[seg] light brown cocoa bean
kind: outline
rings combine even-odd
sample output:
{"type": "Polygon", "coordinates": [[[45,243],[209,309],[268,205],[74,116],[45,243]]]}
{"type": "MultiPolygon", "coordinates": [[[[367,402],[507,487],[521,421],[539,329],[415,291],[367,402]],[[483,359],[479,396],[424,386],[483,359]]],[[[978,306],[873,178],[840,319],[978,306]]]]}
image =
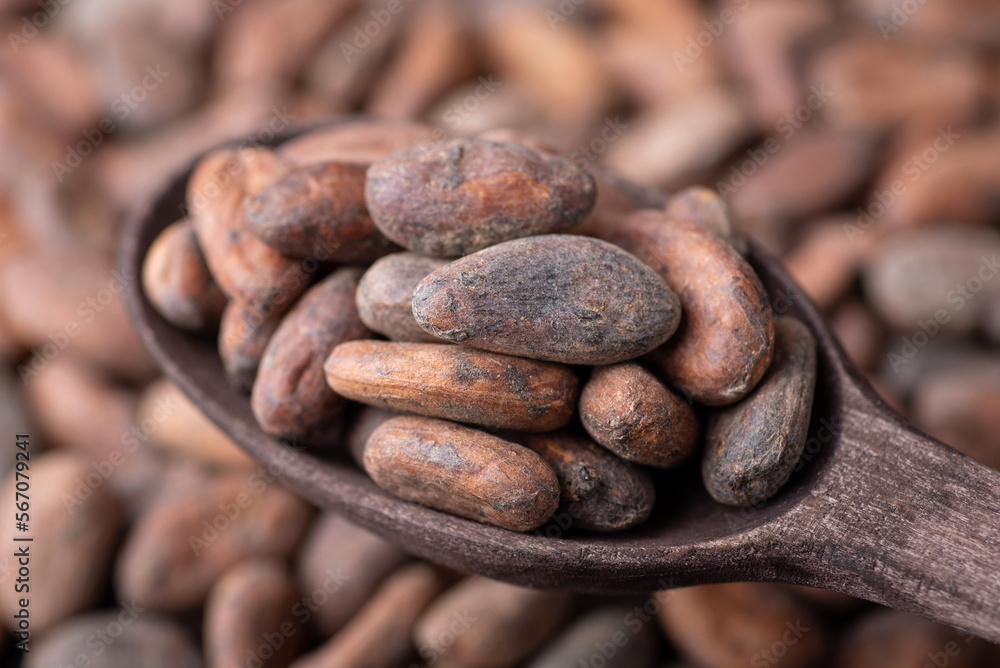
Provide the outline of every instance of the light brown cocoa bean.
{"type": "Polygon", "coordinates": [[[254,460],[205,415],[181,390],[168,379],[164,378],[147,387],[139,399],[136,422],[150,440],[166,452],[180,458],[188,458],[211,464],[233,467],[254,467],[254,460]]]}
{"type": "Polygon", "coordinates": [[[701,186],[692,186],[673,194],[664,210],[668,217],[694,221],[728,242],[742,254],[745,254],[745,241],[734,232],[731,212],[728,204],[715,190],[701,186]]]}
{"type": "Polygon", "coordinates": [[[423,330],[414,318],[412,310],[412,294],[416,286],[429,274],[447,264],[447,260],[408,252],[390,254],[374,262],[361,278],[356,297],[359,316],[369,329],[397,341],[424,342],[440,342],[439,338],[423,330]]]}
{"type": "Polygon", "coordinates": [[[560,512],[569,515],[572,527],[588,530],[609,532],[624,530],[641,523],[649,517],[655,501],[655,488],[647,471],[641,467],[626,463],[613,454],[601,448],[585,437],[564,431],[542,434],[523,434],[512,438],[538,454],[553,468],[560,485],[560,512]]]}
{"type": "Polygon", "coordinates": [[[247,558],[271,556],[285,559],[294,552],[308,525],[310,510],[306,503],[283,488],[264,470],[232,472],[221,475],[209,475],[196,469],[181,482],[169,489],[139,520],[131,530],[119,554],[116,570],[116,588],[120,598],[154,610],[171,611],[189,610],[203,604],[210,589],[226,570],[247,558]]]}
{"type": "Polygon", "coordinates": [[[142,382],[156,376],[156,367],[141,341],[128,315],[123,294],[126,284],[138,280],[138,276],[121,273],[108,261],[88,253],[55,251],[50,253],[28,252],[11,255],[0,264],[0,316],[10,336],[22,346],[40,349],[18,366],[18,374],[27,385],[36,380],[54,356],[70,353],[93,362],[116,375],[132,381],[142,382]]]}
{"type": "Polygon", "coordinates": [[[67,618],[97,603],[110,574],[115,546],[122,524],[121,514],[113,498],[103,486],[104,479],[94,471],[86,460],[70,453],[54,452],[40,454],[32,451],[30,440],[24,450],[17,450],[17,461],[26,462],[17,480],[30,482],[28,494],[15,499],[15,492],[23,493],[23,486],[16,488],[15,470],[5,478],[0,497],[12,516],[0,526],[0,537],[14,555],[11,573],[16,574],[20,568],[28,587],[19,592],[15,590],[12,574],[8,587],[0,588],[0,608],[6,628],[11,632],[19,630],[17,614],[23,606],[19,601],[23,598],[30,598],[30,631],[39,634],[45,633],[67,618]],[[24,520],[31,531],[27,533],[15,530],[15,519],[24,520]],[[16,505],[30,497],[30,512],[20,513],[16,505]],[[34,535],[37,539],[30,543],[15,543],[14,538],[34,535]],[[30,554],[27,561],[16,555],[22,545],[30,554]],[[25,565],[30,569],[30,576],[26,574],[25,565]]]}
{"type": "Polygon", "coordinates": [[[244,204],[247,229],[272,247],[291,257],[310,258],[314,261],[359,263],[368,262],[399,249],[381,234],[372,221],[365,206],[364,195],[366,165],[329,162],[292,169],[255,195],[247,197],[244,204]]]}
{"type": "Polygon", "coordinates": [[[225,572],[211,590],[205,606],[204,633],[205,658],[208,668],[229,668],[256,662],[271,668],[285,668],[293,660],[305,634],[299,617],[295,615],[298,591],[284,564],[276,559],[261,558],[244,561],[225,572]]]}
{"type": "Polygon", "coordinates": [[[522,588],[476,576],[457,585],[435,600],[418,622],[414,630],[414,642],[417,647],[434,647],[440,649],[439,656],[444,665],[461,666],[468,668],[508,668],[525,658],[552,636],[565,616],[571,599],[567,594],[522,588]],[[443,640],[456,619],[475,620],[463,625],[461,632],[450,632],[455,641],[445,648],[443,640]]]}
{"type": "Polygon", "coordinates": [[[343,630],[313,652],[296,661],[291,668],[325,668],[329,666],[340,668],[397,668],[414,655],[411,638],[413,626],[428,605],[446,585],[447,578],[428,564],[407,565],[389,577],[352,619],[343,630]]]}
{"type": "Polygon", "coordinates": [[[226,298],[212,278],[200,249],[190,221],[185,219],[172,224],[162,231],[150,248],[144,261],[142,279],[145,293],[160,315],[176,327],[196,331],[212,330],[217,326],[226,303],[226,298]]]}
{"type": "Polygon", "coordinates": [[[308,291],[285,317],[270,340],[262,358],[251,396],[251,404],[256,418],[265,431],[280,438],[300,440],[307,443],[320,444],[329,439],[345,404],[344,399],[332,391],[324,378],[323,364],[331,349],[342,342],[369,337],[370,333],[359,319],[355,303],[355,291],[362,272],[359,268],[342,267],[308,291]]]}
{"type": "Polygon", "coordinates": [[[790,668],[805,668],[814,664],[826,651],[825,630],[804,604],[779,585],[760,583],[733,583],[699,586],[674,590],[663,595],[659,618],[661,625],[674,645],[692,664],[709,668],[746,668],[756,658],[766,662],[764,652],[769,652],[774,644],[780,644],[787,650],[780,665],[790,668]],[[782,640],[795,637],[795,644],[782,640]]]}
{"type": "Polygon", "coordinates": [[[529,531],[538,527],[553,514],[559,504],[559,487],[555,474],[543,459],[528,449],[486,433],[437,419],[412,416],[400,416],[386,421],[374,431],[366,445],[364,459],[365,469],[378,485],[399,497],[459,516],[517,531],[529,531]]]}
{"type": "Polygon", "coordinates": [[[452,257],[464,255],[507,240],[530,235],[564,231],[579,223],[593,208],[596,192],[593,178],[569,160],[512,143],[462,139],[415,147],[398,152],[372,165],[367,173],[366,202],[375,224],[390,239],[409,250],[435,256],[452,257]]]}
{"type": "Polygon", "coordinates": [[[656,379],[654,375],[637,363],[627,362],[609,366],[595,367],[581,393],[579,409],[582,424],[593,439],[625,460],[645,465],[666,468],[675,466],[693,456],[700,442],[701,430],[700,421],[690,404],[656,379]]]}
{"type": "Polygon", "coordinates": [[[748,396],[736,404],[710,411],[706,428],[705,447],[702,462],[702,478],[711,496],[721,503],[740,506],[757,506],[773,496],[788,480],[799,461],[804,447],[810,421],[816,377],[816,342],[808,327],[794,318],[782,316],[775,319],[775,346],[774,359],[757,388],[748,396]]]}
{"type": "Polygon", "coordinates": [[[304,606],[314,614],[311,619],[324,636],[333,636],[351,619],[370,597],[385,577],[408,559],[406,554],[380,537],[347,521],[335,513],[325,513],[315,521],[298,554],[296,570],[304,606]]]}
{"type": "Polygon", "coordinates": [[[263,148],[215,151],[201,160],[191,175],[187,189],[187,204],[192,222],[207,264],[218,285],[231,300],[237,300],[266,312],[285,312],[310,284],[311,276],[306,264],[280,253],[247,230],[243,203],[245,196],[265,187],[285,172],[286,167],[272,152],[263,148]]]}
{"type": "Polygon", "coordinates": [[[608,238],[633,253],[657,272],[678,296],[684,314],[677,332],[668,343],[649,357],[654,369],[662,373],[673,388],[707,405],[723,405],[737,401],[751,391],[763,375],[771,359],[773,339],[772,311],[768,295],[752,267],[727,243],[694,222],[666,218],[665,214],[654,211],[640,211],[626,217],[618,231],[608,238]]]}
{"type": "Polygon", "coordinates": [[[546,431],[566,425],[572,416],[578,391],[578,379],[569,367],[444,344],[405,343],[367,340],[343,343],[334,348],[324,365],[327,382],[341,396],[378,407],[487,426],[532,431],[546,431]]]}
{"type": "Polygon", "coordinates": [[[444,339],[495,352],[569,364],[606,364],[630,359],[653,350],[672,335],[681,319],[677,297],[651,269],[622,249],[598,239],[572,235],[543,235],[505,242],[450,263],[426,277],[413,292],[413,313],[422,328],[444,339]]]}

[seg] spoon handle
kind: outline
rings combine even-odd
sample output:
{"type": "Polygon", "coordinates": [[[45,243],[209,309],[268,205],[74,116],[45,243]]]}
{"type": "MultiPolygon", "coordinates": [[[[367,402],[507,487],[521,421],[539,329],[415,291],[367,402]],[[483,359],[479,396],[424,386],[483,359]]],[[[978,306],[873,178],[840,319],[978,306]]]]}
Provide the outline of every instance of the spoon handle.
{"type": "Polygon", "coordinates": [[[823,587],[858,596],[960,628],[994,642],[1000,642],[1000,471],[986,466],[925,435],[895,415],[884,411],[845,413],[844,447],[838,449],[839,466],[831,467],[830,479],[812,496],[813,516],[821,519],[803,530],[808,534],[798,544],[799,569],[805,565],[810,577],[823,587]]]}

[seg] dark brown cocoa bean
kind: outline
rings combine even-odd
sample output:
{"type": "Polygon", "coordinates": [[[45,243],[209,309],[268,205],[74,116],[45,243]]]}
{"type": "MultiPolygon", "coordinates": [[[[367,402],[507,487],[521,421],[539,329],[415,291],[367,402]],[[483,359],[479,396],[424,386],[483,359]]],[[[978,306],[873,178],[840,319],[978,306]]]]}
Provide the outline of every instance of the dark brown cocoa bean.
{"type": "Polygon", "coordinates": [[[414,318],[412,310],[412,294],[416,286],[429,274],[447,264],[447,260],[429,257],[408,252],[390,254],[374,262],[361,278],[356,297],[358,311],[362,320],[369,329],[397,341],[426,342],[440,342],[439,338],[423,330],[414,318]]]}
{"type": "Polygon", "coordinates": [[[695,222],[669,218],[659,211],[641,211],[626,216],[617,230],[610,233],[608,239],[633,253],[658,273],[678,296],[683,309],[683,316],[676,335],[649,358],[655,370],[662,372],[672,387],[704,404],[721,405],[735,402],[750,392],[764,374],[772,355],[773,332],[772,313],[769,298],[754,270],[730,245],[695,222]]]}
{"type": "Polygon", "coordinates": [[[386,236],[409,250],[436,256],[449,257],[461,256],[517,237],[565,231],[578,223],[593,209],[596,193],[593,177],[567,159],[509,142],[493,142],[475,139],[457,139],[405,149],[374,164],[368,170],[366,201],[374,222],[386,236]]]}
{"type": "Polygon", "coordinates": [[[420,326],[441,338],[496,352],[537,359],[575,364],[607,364],[633,358],[658,347],[672,335],[681,320],[677,297],[657,275],[634,256],[613,245],[597,239],[571,235],[545,235],[506,242],[452,262],[426,277],[413,292],[413,312],[420,326]]]}
{"type": "Polygon", "coordinates": [[[362,270],[344,266],[309,290],[285,317],[270,340],[263,356],[251,396],[251,403],[255,416],[263,429],[274,436],[317,444],[327,440],[346,401],[329,388],[324,377],[323,364],[331,348],[342,342],[371,336],[358,317],[355,305],[355,292],[362,270]]]}
{"type": "Polygon", "coordinates": [[[593,439],[625,460],[651,466],[666,468],[678,465],[694,454],[700,442],[701,428],[695,412],[687,402],[664,385],[650,372],[636,363],[622,363],[614,365],[595,367],[581,394],[579,409],[582,424],[593,439]]]}
{"type": "Polygon", "coordinates": [[[646,520],[651,512],[655,501],[655,490],[648,472],[642,467],[626,463],[613,454],[601,448],[585,437],[563,431],[544,434],[518,435],[516,440],[540,455],[553,469],[560,484],[560,512],[567,513],[572,519],[572,527],[597,531],[620,531],[636,525],[646,520]]]}
{"type": "Polygon", "coordinates": [[[150,248],[144,261],[142,279],[145,293],[160,315],[176,327],[196,331],[210,330],[217,326],[227,300],[212,278],[200,249],[190,221],[185,219],[172,224],[162,231],[150,248]]]}
{"type": "Polygon", "coordinates": [[[272,247],[289,256],[336,262],[368,262],[399,249],[378,231],[367,211],[364,199],[366,165],[329,162],[293,169],[257,194],[249,197],[244,202],[247,229],[272,247]]]}
{"type": "Polygon", "coordinates": [[[775,347],[774,360],[761,382],[751,394],[736,404],[709,412],[702,468],[703,480],[712,497],[721,503],[740,506],[758,505],[771,497],[786,483],[801,456],[809,426],[816,375],[816,342],[808,327],[796,319],[782,316],[775,319],[775,347]]]}
{"type": "Polygon", "coordinates": [[[234,386],[249,394],[253,386],[261,360],[268,343],[281,322],[283,312],[271,312],[266,314],[257,308],[239,301],[231,301],[223,311],[218,340],[219,352],[227,377],[234,386]]]}
{"type": "Polygon", "coordinates": [[[555,474],[545,461],[531,450],[489,434],[441,420],[414,416],[400,416],[386,421],[373,432],[365,448],[365,469],[378,485],[399,497],[459,516],[517,531],[529,531],[538,527],[552,515],[559,503],[559,487],[555,474]]]}
{"type": "Polygon", "coordinates": [[[448,344],[420,344],[367,340],[343,343],[334,348],[324,365],[327,382],[337,394],[369,405],[486,426],[532,431],[547,431],[566,425],[571,418],[577,397],[578,381],[572,370],[564,366],[481,351],[448,344]]]}

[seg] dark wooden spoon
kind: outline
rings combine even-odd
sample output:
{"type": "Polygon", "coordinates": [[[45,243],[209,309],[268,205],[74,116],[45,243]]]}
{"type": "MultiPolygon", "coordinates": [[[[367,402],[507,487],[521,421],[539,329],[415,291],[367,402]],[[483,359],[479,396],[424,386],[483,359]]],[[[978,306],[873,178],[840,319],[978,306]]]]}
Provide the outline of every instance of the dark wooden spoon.
{"type": "MultiPolygon", "coordinates": [[[[531,534],[520,534],[455,517],[398,499],[382,491],[343,454],[320,455],[274,440],[257,427],[247,398],[228,385],[213,342],[173,328],[158,315],[143,294],[139,280],[127,281],[127,303],[142,339],[165,373],[216,423],[285,485],[322,507],[336,511],[418,556],[464,571],[524,585],[584,592],[641,592],[696,584],[735,581],[770,581],[808,585],[850,594],[964,629],[1000,643],[1000,473],[923,434],[882,401],[848,361],[823,317],[775,260],[752,246],[748,256],[769,290],[776,312],[796,316],[810,327],[817,338],[819,378],[803,468],[777,496],[758,509],[738,509],[716,504],[702,488],[696,467],[660,475],[660,499],[649,522],[625,533],[605,535],[564,530],[556,521],[531,534]]],[[[183,214],[184,189],[190,170],[180,176],[125,229],[118,263],[124,277],[139,277],[144,256],[158,232],[183,214]]],[[[625,186],[641,205],[661,206],[666,195],[633,186],[625,186]]],[[[275,144],[304,131],[300,129],[275,138],[275,144]]]]}

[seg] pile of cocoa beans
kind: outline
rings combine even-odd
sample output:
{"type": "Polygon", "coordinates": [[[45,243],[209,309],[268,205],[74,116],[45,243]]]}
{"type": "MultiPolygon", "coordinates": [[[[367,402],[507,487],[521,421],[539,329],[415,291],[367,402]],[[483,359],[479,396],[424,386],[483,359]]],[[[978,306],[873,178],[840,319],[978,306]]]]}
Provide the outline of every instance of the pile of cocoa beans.
{"type": "Polygon", "coordinates": [[[523,143],[480,138],[413,141],[421,128],[360,121],[306,133],[283,147],[217,151],[200,160],[187,185],[188,218],[172,224],[156,239],[144,267],[144,286],[154,305],[170,322],[197,332],[220,321],[219,349],[232,382],[250,391],[253,412],[264,432],[313,448],[335,448],[343,438],[345,420],[356,419],[357,459],[377,484],[401,498],[515,531],[534,531],[562,507],[577,528],[604,531],[624,530],[645,520],[652,510],[656,492],[645,467],[673,468],[700,454],[705,412],[703,480],[716,501],[739,506],[760,506],[788,480],[805,446],[816,376],[816,344],[807,326],[790,317],[774,318],[766,290],[748,262],[736,251],[726,204],[708,188],[688,188],[665,207],[591,220],[600,188],[593,175],[527,136],[523,143]],[[347,405],[349,399],[382,411],[375,418],[347,405]],[[571,234],[582,226],[607,239],[571,234]]]}

